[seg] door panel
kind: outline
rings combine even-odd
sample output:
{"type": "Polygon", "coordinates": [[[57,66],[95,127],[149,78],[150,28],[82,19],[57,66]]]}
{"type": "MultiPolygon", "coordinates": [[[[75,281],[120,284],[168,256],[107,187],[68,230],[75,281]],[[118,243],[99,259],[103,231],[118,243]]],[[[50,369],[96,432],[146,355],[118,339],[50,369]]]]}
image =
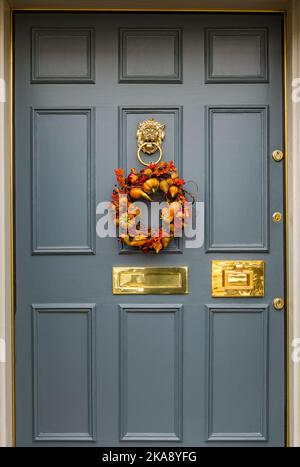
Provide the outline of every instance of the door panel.
{"type": "MultiPolygon", "coordinates": [[[[119,109],[119,131],[120,137],[118,166],[124,169],[125,173],[129,173],[131,168],[136,166],[137,162],[136,153],[136,136],[137,126],[139,122],[152,118],[165,123],[168,129],[168,136],[164,144],[164,160],[168,161],[172,160],[181,173],[183,167],[182,156],[182,136],[183,132],[182,127],[183,123],[182,118],[182,106],[172,107],[167,106],[165,107],[121,107],[119,109]]],[[[162,255],[173,253],[182,253],[182,238],[175,238],[169,249],[163,251],[162,255]]],[[[120,252],[127,254],[133,253],[134,255],[139,254],[143,255],[142,251],[135,251],[125,245],[120,246],[120,252]]]]}
{"type": "Polygon", "coordinates": [[[120,383],[121,441],[182,441],[182,358],[183,354],[182,341],[182,305],[153,305],[149,306],[144,305],[124,306],[120,305],[120,344],[121,358],[120,363],[121,379],[120,383]]]}
{"type": "Polygon", "coordinates": [[[209,107],[207,125],[208,137],[206,182],[208,190],[206,198],[207,242],[207,251],[268,251],[268,160],[266,156],[268,152],[268,107],[225,107],[221,108],[209,107]]]}
{"type": "Polygon", "coordinates": [[[151,28],[143,28],[135,29],[125,28],[120,30],[119,34],[120,38],[119,49],[119,82],[126,83],[182,83],[182,34],[180,28],[176,29],[164,28],[165,29],[151,28]]]}
{"type": "Polygon", "coordinates": [[[95,62],[94,49],[94,30],[91,28],[84,29],[82,28],[54,27],[52,28],[32,28],[32,38],[31,43],[32,55],[31,82],[36,84],[47,83],[94,83],[95,62]]]}
{"type": "Polygon", "coordinates": [[[32,227],[33,243],[33,253],[39,254],[94,253],[95,249],[95,159],[94,142],[95,134],[94,109],[38,109],[34,108],[32,112],[33,147],[32,162],[33,166],[32,181],[32,201],[33,223],[32,227]]]}
{"type": "Polygon", "coordinates": [[[33,399],[34,403],[35,427],[34,441],[87,441],[94,440],[95,432],[95,382],[94,378],[95,366],[95,338],[94,334],[95,326],[95,305],[77,304],[36,304],[32,306],[33,320],[33,348],[34,360],[33,365],[34,387],[33,399]],[[76,361],[76,365],[70,365],[71,360],[76,361]]]}
{"type": "Polygon", "coordinates": [[[250,28],[225,28],[221,29],[215,28],[208,28],[206,32],[206,82],[211,83],[215,82],[220,83],[245,83],[268,82],[268,29],[250,28]]]}
{"type": "Polygon", "coordinates": [[[208,340],[208,392],[209,396],[207,401],[208,413],[207,421],[208,425],[208,441],[266,441],[268,436],[267,429],[268,401],[267,392],[268,370],[268,322],[269,310],[267,306],[248,305],[244,307],[231,305],[224,305],[214,306],[208,306],[208,328],[207,332],[208,340]]]}
{"type": "Polygon", "coordinates": [[[275,311],[272,305],[274,297],[284,297],[284,223],[277,224],[272,221],[272,212],[284,210],[284,164],[273,161],[272,151],[283,148],[283,82],[282,35],[283,19],[281,15],[66,13],[15,13],[15,236],[16,310],[15,314],[16,438],[18,446],[283,446],[285,437],[284,312],[275,311]],[[137,123],[152,117],[166,124],[166,138],[163,147],[165,161],[174,160],[183,178],[198,187],[197,200],[205,203],[205,244],[197,249],[187,248],[184,239],[178,239],[162,254],[145,254],[123,247],[113,238],[100,239],[96,235],[96,205],[101,201],[109,201],[115,181],[114,168],[138,168],[136,138],[137,123]],[[190,292],[186,295],[113,295],[111,275],[113,266],[188,266],[190,292]],[[211,260],[264,260],[264,297],[212,297],[211,260]]]}

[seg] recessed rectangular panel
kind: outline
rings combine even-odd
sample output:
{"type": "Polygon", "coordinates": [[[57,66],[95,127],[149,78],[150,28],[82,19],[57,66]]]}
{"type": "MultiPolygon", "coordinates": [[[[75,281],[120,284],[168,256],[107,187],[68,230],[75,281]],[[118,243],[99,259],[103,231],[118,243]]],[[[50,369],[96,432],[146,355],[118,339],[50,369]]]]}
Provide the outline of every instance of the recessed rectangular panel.
{"type": "Polygon", "coordinates": [[[33,217],[32,236],[34,254],[92,254],[95,250],[95,231],[94,154],[94,109],[34,109],[32,113],[33,168],[32,187],[33,217]]]}
{"type": "Polygon", "coordinates": [[[181,33],[181,29],[171,29],[141,28],[139,29],[120,29],[119,60],[119,81],[122,83],[182,83],[181,33]]]}
{"type": "Polygon", "coordinates": [[[137,267],[133,268],[125,267],[113,267],[113,293],[124,295],[132,294],[136,295],[155,294],[159,295],[164,294],[188,294],[188,267],[137,267]]]}
{"type": "Polygon", "coordinates": [[[264,305],[253,305],[247,306],[239,305],[217,306],[209,305],[207,309],[208,317],[208,328],[207,332],[208,346],[208,367],[207,378],[208,441],[267,441],[268,435],[268,407],[267,403],[268,383],[268,307],[264,305]]]}
{"type": "Polygon", "coordinates": [[[40,84],[45,83],[95,83],[94,33],[93,29],[75,28],[32,28],[32,83],[36,83],[40,84]]]}
{"type": "Polygon", "coordinates": [[[268,35],[266,29],[236,29],[206,29],[206,36],[205,52],[206,56],[206,83],[259,83],[268,81],[268,35]]]}
{"type": "Polygon", "coordinates": [[[95,358],[94,319],[95,305],[77,304],[42,304],[33,306],[33,343],[34,417],[34,441],[93,441],[95,437],[95,381],[94,366],[95,358]]]}
{"type": "Polygon", "coordinates": [[[212,297],[264,297],[264,261],[260,260],[250,260],[244,261],[240,260],[236,261],[232,260],[212,260],[212,297]]]}
{"type": "Polygon", "coordinates": [[[120,336],[121,340],[120,353],[121,362],[120,367],[121,372],[120,379],[121,383],[120,390],[121,430],[120,437],[122,441],[181,441],[182,431],[182,305],[144,305],[120,305],[120,336]]]}
{"type": "Polygon", "coordinates": [[[206,155],[207,159],[206,194],[206,245],[207,251],[268,251],[268,229],[268,109],[264,107],[209,107],[207,111],[207,148],[206,155]]]}
{"type": "MultiPolygon", "coordinates": [[[[162,144],[163,156],[164,161],[173,160],[180,174],[182,171],[182,107],[178,106],[166,107],[145,107],[130,106],[119,108],[119,126],[120,130],[119,139],[119,167],[122,167],[127,174],[130,170],[132,166],[142,170],[143,166],[137,162],[137,139],[136,134],[139,122],[153,118],[157,121],[166,125],[165,130],[167,136],[162,144]]],[[[183,243],[182,238],[177,237],[172,241],[167,249],[162,251],[161,254],[183,253],[183,243]]],[[[139,248],[132,248],[120,245],[120,254],[143,254],[139,248]]],[[[144,160],[150,163],[155,161],[159,157],[157,152],[153,156],[143,155],[144,160]]],[[[163,199],[157,199],[160,203],[163,199]]]]}

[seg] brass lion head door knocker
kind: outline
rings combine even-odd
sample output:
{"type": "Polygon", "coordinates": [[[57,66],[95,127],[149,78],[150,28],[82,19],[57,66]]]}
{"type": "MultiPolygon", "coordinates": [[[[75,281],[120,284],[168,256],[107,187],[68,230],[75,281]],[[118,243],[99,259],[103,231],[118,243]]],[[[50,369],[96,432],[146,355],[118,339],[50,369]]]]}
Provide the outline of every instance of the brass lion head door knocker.
{"type": "Polygon", "coordinates": [[[141,122],[138,124],[137,135],[137,143],[138,149],[137,156],[140,163],[148,167],[150,164],[144,161],[141,156],[141,152],[149,156],[154,154],[159,150],[159,158],[153,163],[158,163],[162,158],[163,153],[162,148],[162,144],[164,140],[165,136],[165,127],[166,125],[159,122],[152,118],[141,122]]]}

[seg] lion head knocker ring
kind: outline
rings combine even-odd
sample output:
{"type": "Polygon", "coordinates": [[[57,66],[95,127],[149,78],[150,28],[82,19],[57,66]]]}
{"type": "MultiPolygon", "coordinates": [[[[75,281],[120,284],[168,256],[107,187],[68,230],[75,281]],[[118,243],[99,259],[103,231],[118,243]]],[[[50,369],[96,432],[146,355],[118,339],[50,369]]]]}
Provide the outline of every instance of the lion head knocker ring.
{"type": "Polygon", "coordinates": [[[149,156],[154,154],[159,150],[159,157],[155,163],[158,163],[162,158],[163,153],[162,148],[162,144],[164,140],[165,136],[164,130],[166,125],[158,122],[152,118],[142,122],[138,124],[137,135],[137,143],[138,149],[137,156],[140,163],[148,167],[150,164],[144,161],[141,156],[141,152],[149,156]]]}

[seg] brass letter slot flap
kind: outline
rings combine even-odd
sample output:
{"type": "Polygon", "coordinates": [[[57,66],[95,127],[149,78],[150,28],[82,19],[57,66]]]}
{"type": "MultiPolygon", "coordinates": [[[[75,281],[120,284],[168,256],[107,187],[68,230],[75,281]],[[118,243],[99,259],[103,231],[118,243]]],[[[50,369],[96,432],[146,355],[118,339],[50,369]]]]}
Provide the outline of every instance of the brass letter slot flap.
{"type": "Polygon", "coordinates": [[[130,294],[140,295],[149,294],[188,294],[188,267],[113,267],[113,294],[125,295],[130,294]]]}
{"type": "Polygon", "coordinates": [[[264,297],[264,261],[249,261],[212,261],[212,297],[264,297]]]}

